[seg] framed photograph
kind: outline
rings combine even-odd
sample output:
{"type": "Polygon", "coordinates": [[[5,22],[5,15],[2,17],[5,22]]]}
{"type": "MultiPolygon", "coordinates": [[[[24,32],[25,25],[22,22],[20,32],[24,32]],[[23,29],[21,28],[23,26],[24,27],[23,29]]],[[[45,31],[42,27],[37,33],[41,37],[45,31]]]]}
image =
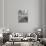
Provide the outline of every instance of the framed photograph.
{"type": "Polygon", "coordinates": [[[18,13],[18,22],[21,23],[27,23],[28,21],[28,11],[24,10],[19,10],[18,13]]]}

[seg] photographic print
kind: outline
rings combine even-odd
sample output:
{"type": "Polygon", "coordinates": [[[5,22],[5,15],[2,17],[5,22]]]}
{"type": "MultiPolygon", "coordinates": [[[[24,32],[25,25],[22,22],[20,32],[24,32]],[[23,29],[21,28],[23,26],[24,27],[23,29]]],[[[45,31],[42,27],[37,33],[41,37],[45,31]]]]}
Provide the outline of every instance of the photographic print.
{"type": "Polygon", "coordinates": [[[28,11],[26,10],[19,10],[18,13],[18,22],[21,23],[27,23],[28,21],[28,11]]]}

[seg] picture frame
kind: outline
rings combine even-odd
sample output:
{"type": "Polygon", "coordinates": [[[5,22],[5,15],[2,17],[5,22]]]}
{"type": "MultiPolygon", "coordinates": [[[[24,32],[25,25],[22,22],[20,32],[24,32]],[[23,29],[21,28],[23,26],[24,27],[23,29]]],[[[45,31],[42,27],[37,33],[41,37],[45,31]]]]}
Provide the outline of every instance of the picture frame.
{"type": "Polygon", "coordinates": [[[28,23],[28,9],[27,11],[25,10],[19,10],[18,13],[18,22],[21,23],[28,23]]]}

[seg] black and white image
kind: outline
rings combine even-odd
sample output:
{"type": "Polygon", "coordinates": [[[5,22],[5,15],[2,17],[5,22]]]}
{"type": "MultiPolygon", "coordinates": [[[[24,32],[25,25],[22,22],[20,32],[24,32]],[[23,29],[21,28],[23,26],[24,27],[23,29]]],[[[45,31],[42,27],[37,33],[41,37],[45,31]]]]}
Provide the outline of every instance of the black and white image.
{"type": "Polygon", "coordinates": [[[0,0],[0,46],[46,46],[46,0],[0,0]]]}
{"type": "Polygon", "coordinates": [[[28,23],[28,11],[26,10],[19,10],[18,13],[18,19],[19,23],[28,23]]]}

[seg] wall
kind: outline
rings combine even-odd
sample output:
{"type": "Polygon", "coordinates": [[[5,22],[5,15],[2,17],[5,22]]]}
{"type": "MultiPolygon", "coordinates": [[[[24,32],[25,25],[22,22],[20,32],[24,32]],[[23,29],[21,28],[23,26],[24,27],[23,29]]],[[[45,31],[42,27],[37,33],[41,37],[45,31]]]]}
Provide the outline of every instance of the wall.
{"type": "Polygon", "coordinates": [[[43,0],[43,13],[42,11],[43,17],[42,16],[43,19],[43,37],[46,37],[46,0],[43,0]]]}
{"type": "Polygon", "coordinates": [[[1,27],[2,29],[3,26],[3,0],[0,0],[0,33],[2,33],[1,27]]]}
{"type": "Polygon", "coordinates": [[[42,0],[5,0],[5,25],[6,27],[10,25],[10,26],[12,29],[14,32],[33,32],[35,28],[41,26],[42,24],[42,0]],[[18,10],[20,9],[28,9],[30,13],[29,12],[28,19],[28,23],[18,23],[18,10]],[[12,25],[13,26],[11,26],[11,25],[12,25]],[[13,30],[13,29],[14,29],[15,30],[13,30]]]}
{"type": "Polygon", "coordinates": [[[0,0],[0,27],[4,26],[3,25],[3,2],[4,1],[0,0]]]}

